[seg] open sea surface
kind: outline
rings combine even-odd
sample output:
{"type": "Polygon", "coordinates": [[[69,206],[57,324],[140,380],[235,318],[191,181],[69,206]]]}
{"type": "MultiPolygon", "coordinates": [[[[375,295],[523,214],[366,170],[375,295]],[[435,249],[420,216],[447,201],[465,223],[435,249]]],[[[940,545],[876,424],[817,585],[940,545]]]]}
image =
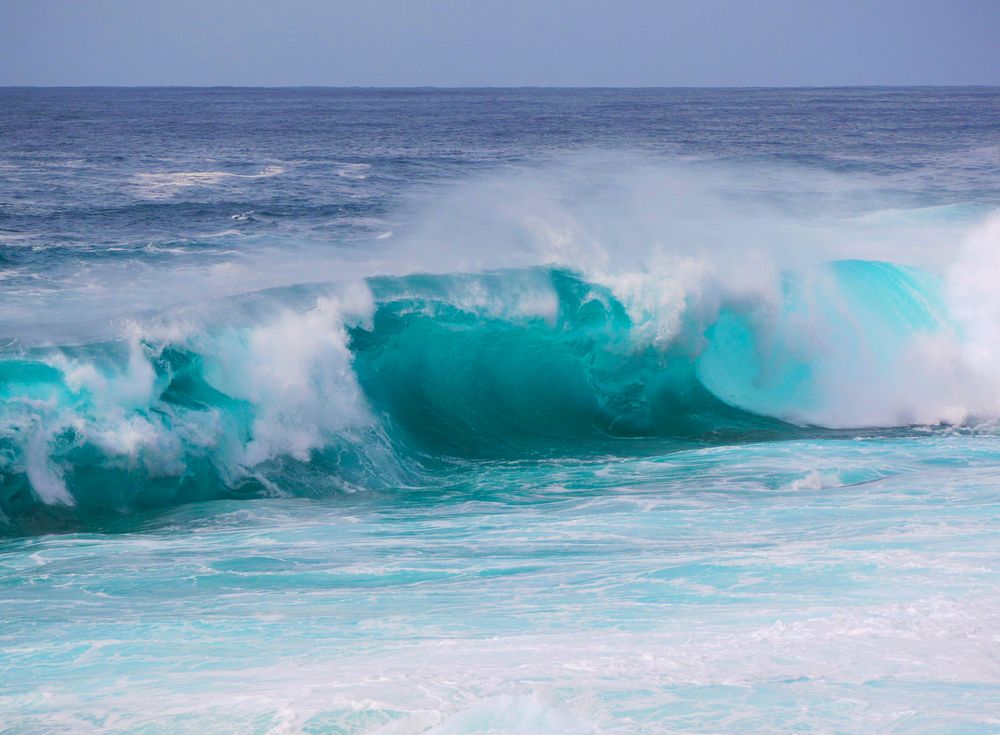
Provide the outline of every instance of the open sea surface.
{"type": "Polygon", "coordinates": [[[232,733],[999,733],[1000,713],[1000,88],[449,90],[0,88],[0,730],[4,733],[232,733]]]}

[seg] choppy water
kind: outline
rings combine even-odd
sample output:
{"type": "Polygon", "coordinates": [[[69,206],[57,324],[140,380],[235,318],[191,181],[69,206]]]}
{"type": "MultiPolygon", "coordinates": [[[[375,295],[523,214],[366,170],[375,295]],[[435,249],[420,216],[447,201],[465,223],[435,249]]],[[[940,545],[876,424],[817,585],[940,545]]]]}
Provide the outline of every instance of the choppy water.
{"type": "Polygon", "coordinates": [[[1000,482],[1000,218],[1000,91],[980,88],[827,90],[0,90],[0,713],[9,732],[511,733],[594,732],[997,732],[1000,728],[1000,482]]]}

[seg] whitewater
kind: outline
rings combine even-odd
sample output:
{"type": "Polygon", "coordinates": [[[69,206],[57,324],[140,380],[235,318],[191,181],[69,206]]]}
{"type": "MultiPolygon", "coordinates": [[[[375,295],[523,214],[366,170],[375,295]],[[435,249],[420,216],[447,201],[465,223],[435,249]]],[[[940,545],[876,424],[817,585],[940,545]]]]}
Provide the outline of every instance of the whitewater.
{"type": "Polygon", "coordinates": [[[1000,92],[991,88],[833,90],[0,90],[0,659],[0,720],[8,732],[194,732],[325,733],[998,732],[1000,723],[1000,153],[1000,92]]]}

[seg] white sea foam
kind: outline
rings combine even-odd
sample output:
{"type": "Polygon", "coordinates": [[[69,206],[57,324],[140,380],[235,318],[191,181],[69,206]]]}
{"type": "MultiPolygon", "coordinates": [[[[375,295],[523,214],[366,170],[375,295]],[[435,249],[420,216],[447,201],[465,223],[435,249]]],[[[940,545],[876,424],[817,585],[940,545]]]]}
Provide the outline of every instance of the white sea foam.
{"type": "Polygon", "coordinates": [[[47,504],[74,504],[53,453],[59,445],[55,437],[71,432],[80,444],[90,443],[101,451],[106,464],[131,471],[141,468],[151,477],[183,475],[188,460],[208,451],[224,476],[235,480],[266,460],[282,455],[308,461],[311,451],[328,445],[333,436],[350,428],[368,426],[372,420],[352,369],[345,324],[365,323],[373,311],[372,296],[362,283],[331,291],[300,312],[279,307],[251,326],[215,327],[192,315],[165,318],[152,325],[126,324],[127,361],[117,368],[57,350],[44,359],[61,374],[67,395],[52,394],[51,400],[7,400],[0,434],[22,445],[17,467],[4,461],[4,470],[24,472],[38,498],[47,504]],[[253,405],[253,421],[248,439],[243,444],[215,411],[185,412],[158,403],[165,385],[152,365],[158,351],[168,344],[195,350],[206,363],[206,376],[214,388],[253,405]]]}
{"type": "Polygon", "coordinates": [[[337,172],[339,177],[352,180],[364,180],[368,178],[371,167],[370,164],[362,163],[348,163],[340,165],[337,172]]]}
{"type": "MultiPolygon", "coordinates": [[[[369,318],[374,308],[370,293],[361,285],[338,296],[321,298],[306,312],[285,311],[241,337],[223,339],[220,351],[201,345],[214,360],[208,376],[217,388],[234,397],[250,401],[256,408],[252,440],[244,449],[239,464],[250,467],[278,454],[286,454],[306,461],[311,451],[326,445],[332,434],[348,426],[369,423],[366,404],[351,367],[352,359],[344,324],[345,314],[352,315],[355,320],[369,318]]],[[[195,344],[203,340],[199,335],[193,335],[195,344]]]]}
{"type": "Polygon", "coordinates": [[[244,174],[222,171],[147,172],[140,173],[135,176],[138,192],[146,198],[155,199],[168,198],[184,189],[192,187],[212,187],[228,181],[261,179],[280,175],[286,172],[285,166],[269,165],[252,174],[244,174]]]}

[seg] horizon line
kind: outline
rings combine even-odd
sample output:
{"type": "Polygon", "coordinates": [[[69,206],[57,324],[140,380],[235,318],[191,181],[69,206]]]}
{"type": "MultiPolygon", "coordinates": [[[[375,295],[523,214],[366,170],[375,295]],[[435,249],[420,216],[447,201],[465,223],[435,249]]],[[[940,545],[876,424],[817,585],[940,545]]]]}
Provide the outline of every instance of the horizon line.
{"type": "Polygon", "coordinates": [[[993,89],[1000,88],[1000,83],[939,84],[922,83],[918,84],[839,84],[801,85],[567,85],[354,85],[298,84],[141,84],[131,85],[97,84],[0,84],[0,89],[6,90],[61,89],[210,89],[338,90],[513,90],[770,90],[865,89],[966,89],[970,88],[993,89]]]}

